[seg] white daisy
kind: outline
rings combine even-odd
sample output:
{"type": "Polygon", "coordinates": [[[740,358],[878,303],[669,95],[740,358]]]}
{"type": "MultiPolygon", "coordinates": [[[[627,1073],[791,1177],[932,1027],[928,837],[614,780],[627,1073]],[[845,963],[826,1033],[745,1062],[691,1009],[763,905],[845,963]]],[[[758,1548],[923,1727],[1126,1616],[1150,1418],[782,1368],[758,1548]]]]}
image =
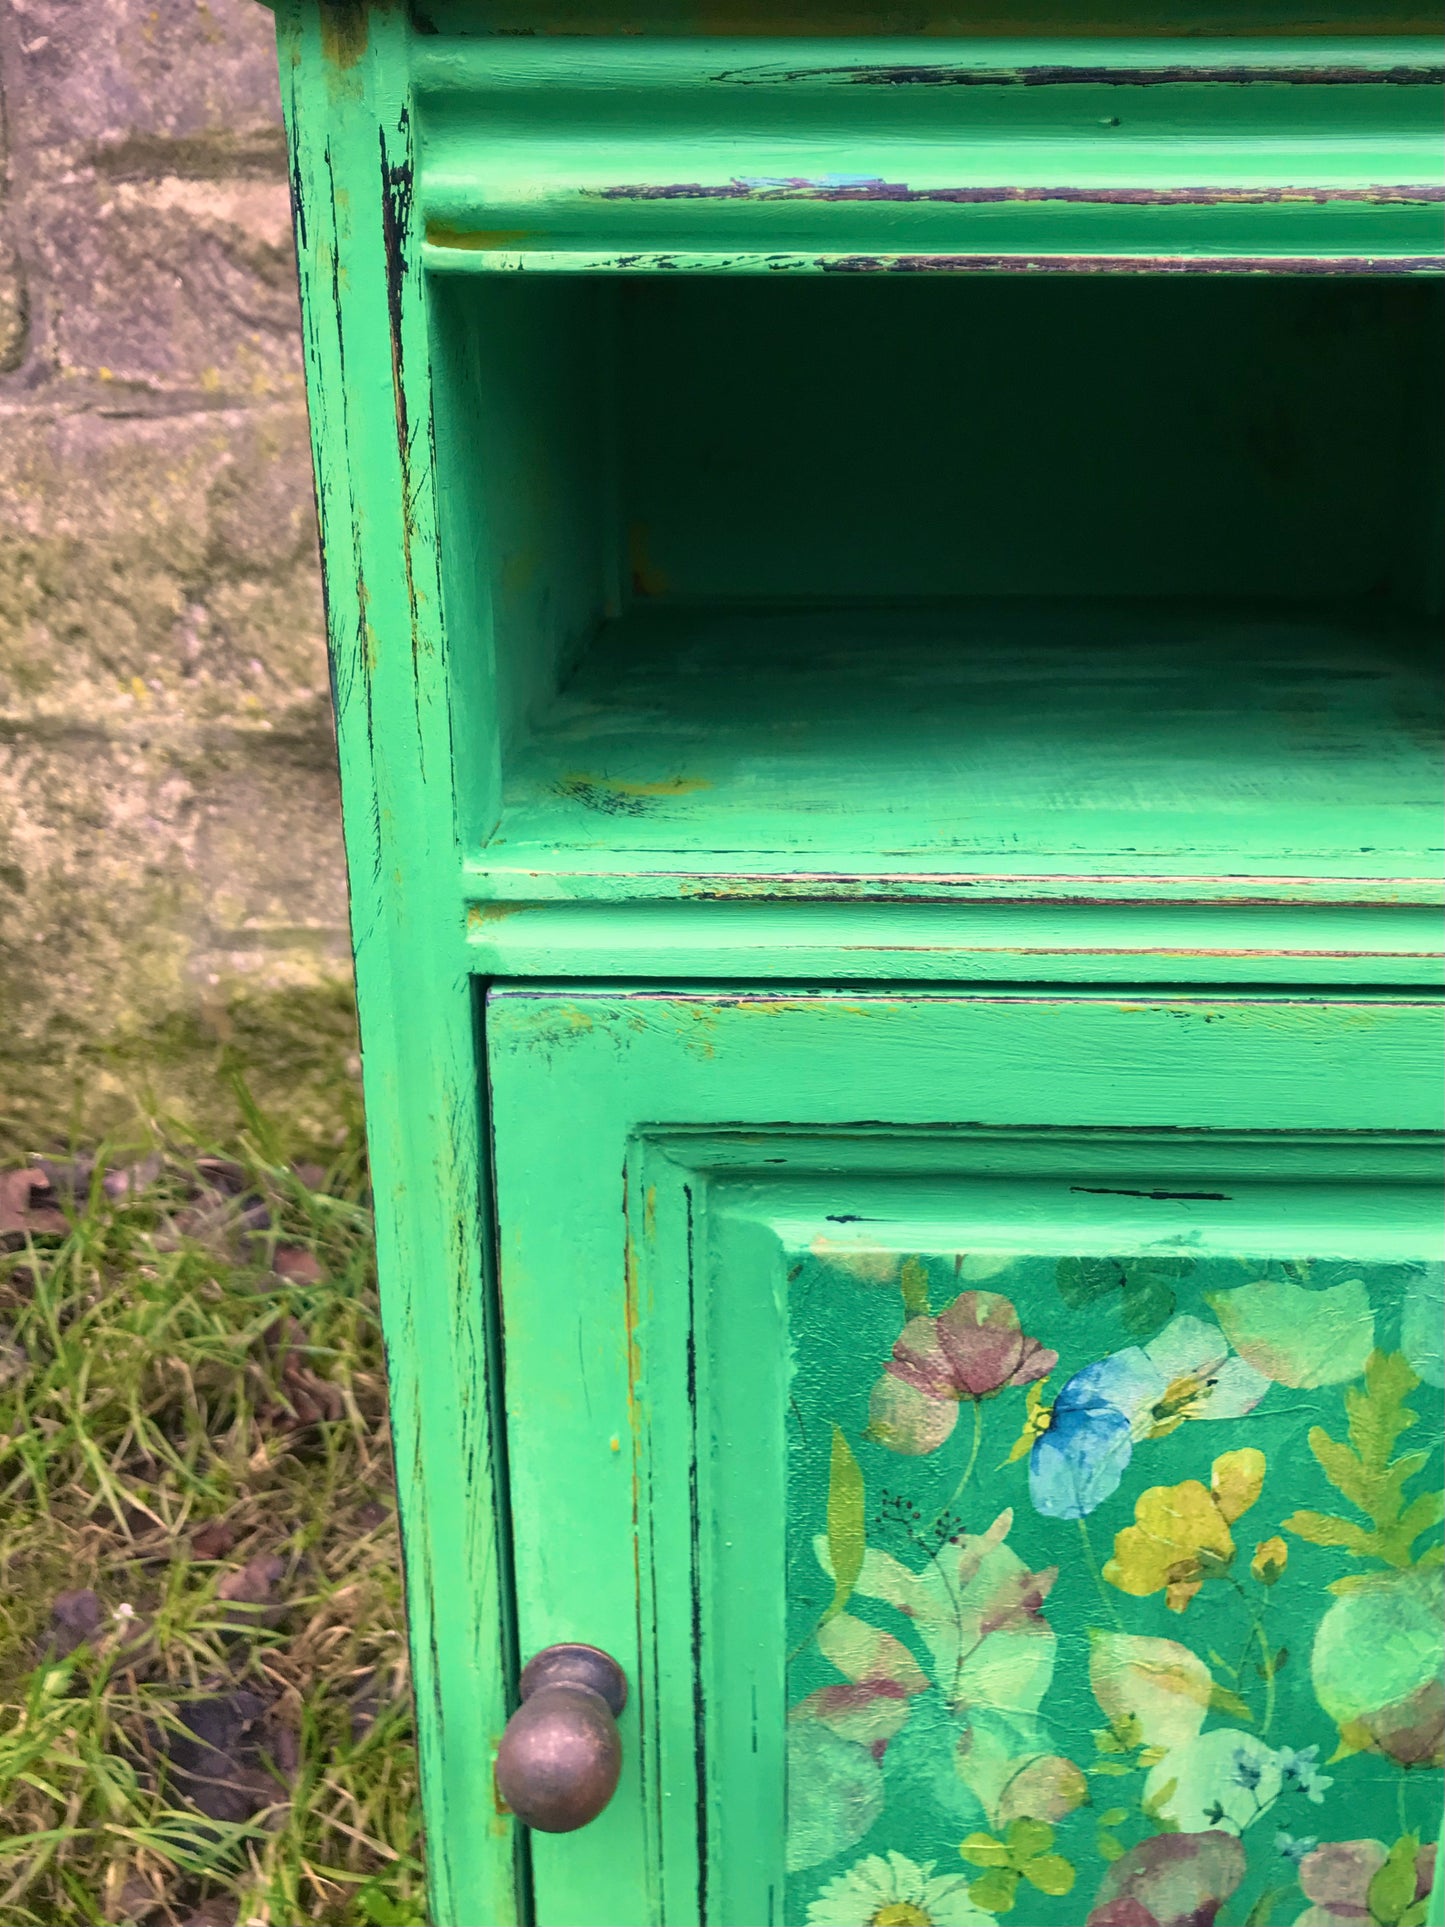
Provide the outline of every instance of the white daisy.
{"type": "Polygon", "coordinates": [[[807,1917],[809,1927],[994,1927],[994,1917],[979,1910],[968,1897],[969,1876],[933,1878],[934,1861],[920,1864],[892,1850],[885,1857],[871,1854],[828,1883],[810,1906],[807,1917]]]}

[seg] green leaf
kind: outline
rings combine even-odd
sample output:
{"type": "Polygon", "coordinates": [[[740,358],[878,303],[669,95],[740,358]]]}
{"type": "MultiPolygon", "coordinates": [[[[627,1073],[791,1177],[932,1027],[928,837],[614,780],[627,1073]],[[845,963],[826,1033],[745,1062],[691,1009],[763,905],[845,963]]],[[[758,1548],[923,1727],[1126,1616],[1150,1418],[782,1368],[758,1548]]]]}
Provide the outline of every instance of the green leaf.
{"type": "Polygon", "coordinates": [[[1366,1285],[1357,1278],[1323,1290],[1312,1290],[1291,1282],[1258,1278],[1245,1286],[1203,1294],[1235,1350],[1251,1365],[1276,1382],[1299,1390],[1355,1381],[1366,1369],[1374,1343],[1375,1316],[1366,1285]]]}
{"type": "Polygon", "coordinates": [[[909,1257],[902,1264],[900,1275],[900,1287],[905,1313],[908,1319],[929,1314],[929,1295],[927,1271],[921,1260],[916,1257],[909,1257]]]}
{"type": "Polygon", "coordinates": [[[1153,1795],[1141,1800],[1140,1811],[1150,1820],[1157,1820],[1161,1809],[1169,1805],[1177,1790],[1178,1784],[1177,1778],[1166,1781],[1153,1795]]]}
{"type": "Polygon", "coordinates": [[[969,1897],[978,1908],[989,1913],[1008,1913],[1014,1906],[1020,1876],[1012,1868],[999,1868],[982,1875],[969,1885],[969,1897]]]}
{"type": "Polygon", "coordinates": [[[1252,1710],[1238,1693],[1215,1682],[1210,1691],[1209,1710],[1252,1723],[1254,1718],[1252,1710]]]}
{"type": "Polygon", "coordinates": [[[976,1831],[964,1840],[959,1849],[961,1856],[968,1864],[982,1868],[1000,1868],[1009,1866],[1010,1852],[1006,1845],[989,1834],[976,1831]]]}
{"type": "Polygon", "coordinates": [[[1350,1440],[1364,1465],[1381,1470],[1386,1465],[1399,1435],[1418,1422],[1418,1415],[1403,1404],[1404,1398],[1418,1386],[1419,1381],[1402,1354],[1373,1351],[1366,1365],[1364,1392],[1353,1386],[1345,1393],[1350,1440]]]}
{"type": "Polygon", "coordinates": [[[1096,1839],[1096,1848],[1101,1858],[1108,1862],[1112,1862],[1122,1857],[1126,1850],[1124,1844],[1115,1834],[1099,1832],[1096,1839]]]}
{"type": "Polygon", "coordinates": [[[1378,1479],[1349,1446],[1335,1440],[1319,1426],[1312,1428],[1308,1436],[1310,1447],[1332,1485],[1361,1510],[1368,1513],[1373,1510],[1378,1479]]]}
{"type": "Polygon", "coordinates": [[[1420,1843],[1417,1836],[1405,1833],[1391,1848],[1387,1859],[1371,1879],[1367,1892],[1367,1902],[1371,1920],[1381,1927],[1396,1927],[1405,1911],[1414,1903],[1417,1882],[1416,1863],[1420,1843]]]}
{"type": "Polygon", "coordinates": [[[1016,1865],[1033,1856],[1046,1853],[1051,1846],[1054,1838],[1053,1828],[1045,1822],[1024,1817],[1010,1821],[1005,1835],[1010,1855],[1016,1865]]]}
{"type": "Polygon", "coordinates": [[[1267,1889],[1258,1896],[1245,1919],[1244,1927],[1268,1927],[1274,1907],[1282,1900],[1288,1897],[1294,1889],[1285,1886],[1267,1889]]]}
{"type": "Polygon", "coordinates": [[[371,1927],[424,1927],[424,1917],[414,1902],[397,1902],[374,1879],[357,1891],[356,1902],[362,1918],[371,1927]]]}
{"type": "Polygon", "coordinates": [[[1284,1529],[1318,1546],[1345,1550],[1358,1557],[1376,1556],[1378,1549],[1377,1535],[1346,1519],[1309,1510],[1293,1513],[1282,1522],[1284,1529]]]}
{"type": "Polygon", "coordinates": [[[1445,1492],[1435,1490],[1421,1493],[1405,1507],[1389,1537],[1405,1546],[1411,1545],[1415,1538],[1439,1525],[1445,1517],[1445,1492]]]}
{"type": "Polygon", "coordinates": [[[864,1484],[858,1463],[840,1428],[835,1423],[833,1432],[827,1512],[827,1535],[829,1559],[835,1582],[834,1597],[823,1618],[829,1620],[843,1610],[861,1573],[865,1551],[864,1484]]]}
{"type": "Polygon", "coordinates": [[[1064,1257],[1058,1261],[1055,1274],[1057,1289],[1070,1310],[1082,1310],[1124,1284],[1124,1271],[1119,1261],[1112,1258],[1064,1257]]]}
{"type": "Polygon", "coordinates": [[[1172,1316],[1176,1303],[1176,1295],[1171,1285],[1156,1277],[1129,1276],[1126,1280],[1121,1305],[1122,1322],[1131,1335],[1144,1342],[1156,1335],[1172,1316]]]}
{"type": "Polygon", "coordinates": [[[1087,1774],[1111,1777],[1127,1776],[1133,1769],[1129,1766],[1118,1761],[1102,1760],[1096,1762],[1086,1770],[1087,1774]]]}
{"type": "Polygon", "coordinates": [[[1112,1828],[1122,1825],[1128,1819],[1129,1811],[1126,1807],[1113,1807],[1100,1814],[1097,1823],[1100,1828],[1112,1828]]]}
{"type": "Polygon", "coordinates": [[[1315,1544],[1342,1550],[1355,1557],[1374,1558],[1400,1570],[1411,1565],[1413,1541],[1439,1523],[1442,1513],[1439,1495],[1427,1492],[1406,1503],[1403,1487],[1428,1465],[1428,1454],[1416,1451],[1389,1457],[1401,1436],[1418,1422],[1418,1415],[1402,1401],[1420,1382],[1401,1354],[1372,1351],[1366,1361],[1363,1386],[1351,1386],[1344,1392],[1350,1445],[1335,1439],[1318,1426],[1308,1434],[1311,1450],[1332,1484],[1373,1523],[1372,1533],[1346,1519],[1310,1511],[1300,1512],[1285,1522],[1286,1528],[1315,1544]]]}
{"type": "Polygon", "coordinates": [[[1055,1897],[1064,1895],[1072,1889],[1075,1881],[1075,1869],[1071,1862],[1058,1853],[1045,1853],[1031,1859],[1022,1868],[1023,1875],[1038,1891],[1055,1897]]]}

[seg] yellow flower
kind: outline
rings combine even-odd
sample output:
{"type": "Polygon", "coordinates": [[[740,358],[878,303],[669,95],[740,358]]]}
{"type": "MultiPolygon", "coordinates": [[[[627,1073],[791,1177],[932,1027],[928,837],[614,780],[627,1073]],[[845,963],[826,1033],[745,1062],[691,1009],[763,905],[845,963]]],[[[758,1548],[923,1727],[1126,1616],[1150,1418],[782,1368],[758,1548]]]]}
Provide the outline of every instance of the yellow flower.
{"type": "Polygon", "coordinates": [[[1257,1544],[1251,1562],[1251,1571],[1256,1580],[1267,1586],[1273,1586],[1285,1571],[1288,1557],[1288,1546],[1280,1536],[1273,1536],[1257,1544]]]}
{"type": "Polygon", "coordinates": [[[1135,1524],[1117,1533],[1114,1554],[1102,1570],[1105,1580],[1133,1596],[1146,1596],[1163,1589],[1169,1610],[1183,1612],[1209,1572],[1225,1570],[1234,1560],[1236,1549],[1228,1527],[1260,1497],[1266,1462],[1262,1452],[1247,1448],[1222,1455],[1213,1463],[1210,1489],[1193,1479],[1172,1487],[1150,1487],[1135,1503],[1135,1524]]]}
{"type": "Polygon", "coordinates": [[[1012,1463],[1028,1454],[1036,1441],[1052,1425],[1052,1408],[1043,1404],[1047,1380],[1028,1385],[1025,1398],[1026,1414],[1023,1430],[1004,1463],[1012,1463]]]}

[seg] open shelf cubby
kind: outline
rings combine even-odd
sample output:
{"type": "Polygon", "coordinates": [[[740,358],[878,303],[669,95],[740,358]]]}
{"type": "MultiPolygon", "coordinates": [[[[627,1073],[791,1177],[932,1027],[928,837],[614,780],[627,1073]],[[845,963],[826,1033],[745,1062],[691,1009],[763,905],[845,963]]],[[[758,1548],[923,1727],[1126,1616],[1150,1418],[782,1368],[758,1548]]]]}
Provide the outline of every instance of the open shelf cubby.
{"type": "Polygon", "coordinates": [[[433,292],[446,626],[465,740],[458,745],[464,852],[481,895],[669,895],[725,879],[763,892],[975,888],[1328,901],[1428,900],[1439,894],[1442,291],[1437,283],[1353,278],[944,277],[917,280],[512,276],[439,279],[433,292]]]}

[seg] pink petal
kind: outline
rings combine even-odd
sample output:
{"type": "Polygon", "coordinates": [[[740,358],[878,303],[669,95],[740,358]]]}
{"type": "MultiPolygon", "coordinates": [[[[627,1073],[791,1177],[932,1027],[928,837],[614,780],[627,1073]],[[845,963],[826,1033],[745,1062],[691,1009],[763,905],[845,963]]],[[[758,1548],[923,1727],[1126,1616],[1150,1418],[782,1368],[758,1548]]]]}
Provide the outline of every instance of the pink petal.
{"type": "Polygon", "coordinates": [[[956,1424],[960,1406],[952,1398],[942,1401],[927,1395],[912,1384],[892,1374],[891,1366],[875,1385],[870,1402],[869,1438],[895,1452],[912,1456],[926,1455],[938,1449],[950,1436],[956,1424]]]}
{"type": "Polygon", "coordinates": [[[891,1360],[885,1368],[887,1373],[932,1398],[949,1399],[957,1397],[951,1361],[940,1342],[937,1319],[926,1315],[908,1321],[894,1346],[891,1360]]]}
{"type": "Polygon", "coordinates": [[[1021,1359],[1009,1382],[1016,1386],[1023,1386],[1048,1376],[1058,1366],[1059,1358],[1057,1352],[1042,1346],[1038,1341],[1030,1337],[1025,1337],[1021,1359]]]}
{"type": "Polygon", "coordinates": [[[937,1337],[952,1369],[952,1380],[957,1393],[975,1399],[988,1397],[1010,1382],[1020,1363],[1025,1343],[1013,1302],[997,1294],[985,1292],[963,1292],[937,1319],[937,1337]]]}

